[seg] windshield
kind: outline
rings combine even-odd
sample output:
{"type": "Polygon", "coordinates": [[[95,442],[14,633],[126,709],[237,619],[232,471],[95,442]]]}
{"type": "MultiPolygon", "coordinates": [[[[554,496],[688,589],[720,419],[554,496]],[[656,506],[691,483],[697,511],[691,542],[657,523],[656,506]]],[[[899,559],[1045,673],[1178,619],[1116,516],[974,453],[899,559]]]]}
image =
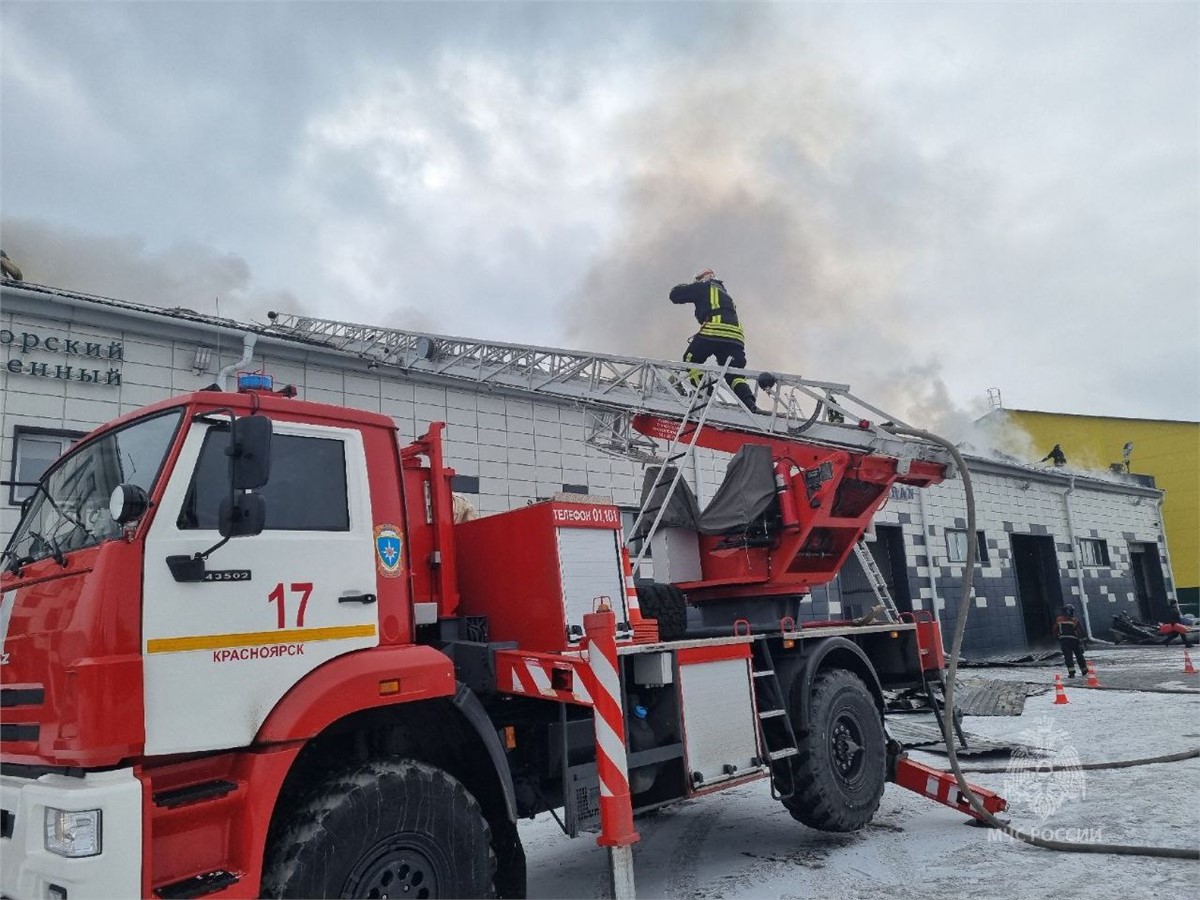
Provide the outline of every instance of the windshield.
{"type": "Polygon", "coordinates": [[[4,554],[6,563],[15,566],[94,545],[120,535],[121,527],[114,522],[109,511],[110,495],[119,484],[133,484],[151,493],[182,416],[182,409],[177,409],[138,421],[74,448],[46,473],[29,499],[21,521],[4,554]]]}

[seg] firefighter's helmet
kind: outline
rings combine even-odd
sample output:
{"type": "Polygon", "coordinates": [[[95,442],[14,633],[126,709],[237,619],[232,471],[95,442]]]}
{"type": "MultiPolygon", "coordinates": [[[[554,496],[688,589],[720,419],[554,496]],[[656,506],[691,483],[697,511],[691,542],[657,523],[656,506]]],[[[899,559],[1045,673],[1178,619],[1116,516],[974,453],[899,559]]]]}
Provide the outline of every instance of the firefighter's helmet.
{"type": "Polygon", "coordinates": [[[707,281],[715,278],[715,274],[713,270],[709,268],[705,268],[700,271],[694,276],[694,280],[697,282],[707,281]]]}

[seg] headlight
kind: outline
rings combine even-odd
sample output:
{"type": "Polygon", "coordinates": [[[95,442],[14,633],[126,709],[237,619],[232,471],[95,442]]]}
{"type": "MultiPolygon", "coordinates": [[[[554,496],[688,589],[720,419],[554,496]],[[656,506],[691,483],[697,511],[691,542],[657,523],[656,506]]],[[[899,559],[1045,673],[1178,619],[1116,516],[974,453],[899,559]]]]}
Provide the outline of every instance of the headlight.
{"type": "Polygon", "coordinates": [[[68,811],[47,807],[45,811],[45,831],[44,844],[47,851],[69,858],[78,858],[98,855],[101,851],[101,811],[97,809],[80,811],[68,811]]]}

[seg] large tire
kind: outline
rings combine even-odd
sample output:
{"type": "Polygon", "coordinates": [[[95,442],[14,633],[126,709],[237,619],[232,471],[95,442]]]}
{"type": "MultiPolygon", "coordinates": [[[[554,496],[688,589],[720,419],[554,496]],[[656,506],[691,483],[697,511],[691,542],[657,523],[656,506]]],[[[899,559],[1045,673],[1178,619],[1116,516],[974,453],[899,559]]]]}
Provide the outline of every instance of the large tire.
{"type": "Polygon", "coordinates": [[[680,639],[685,636],[687,624],[686,601],[681,591],[673,585],[656,583],[637,585],[638,601],[643,616],[658,620],[659,638],[665,641],[680,639]]]}
{"type": "Polygon", "coordinates": [[[799,754],[794,759],[795,794],[782,801],[793,818],[815,829],[834,832],[851,832],[863,828],[870,822],[880,803],[886,781],[886,739],[879,710],[868,688],[858,676],[844,669],[831,669],[817,675],[809,702],[808,729],[797,735],[799,754]]]}
{"type": "Polygon", "coordinates": [[[291,817],[269,850],[263,877],[264,897],[341,897],[468,898],[492,896],[495,866],[488,825],[475,798],[453,777],[428,765],[405,760],[385,760],[351,768],[330,778],[291,817]]]}

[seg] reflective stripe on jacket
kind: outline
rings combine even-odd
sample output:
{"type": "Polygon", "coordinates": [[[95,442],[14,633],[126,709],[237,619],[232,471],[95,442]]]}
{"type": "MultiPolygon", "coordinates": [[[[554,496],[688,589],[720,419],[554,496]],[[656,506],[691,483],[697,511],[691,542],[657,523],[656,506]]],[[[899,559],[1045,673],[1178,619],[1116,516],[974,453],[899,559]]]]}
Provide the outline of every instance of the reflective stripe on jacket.
{"type": "Polygon", "coordinates": [[[1080,624],[1077,618],[1064,615],[1060,615],[1055,622],[1056,634],[1058,638],[1079,638],[1081,631],[1080,624]]]}
{"type": "Polygon", "coordinates": [[[696,282],[679,285],[672,289],[669,296],[672,303],[679,304],[691,303],[694,307],[694,314],[700,325],[699,333],[706,336],[745,343],[744,331],[740,325],[735,304],[721,282],[715,279],[705,282],[696,282]]]}

